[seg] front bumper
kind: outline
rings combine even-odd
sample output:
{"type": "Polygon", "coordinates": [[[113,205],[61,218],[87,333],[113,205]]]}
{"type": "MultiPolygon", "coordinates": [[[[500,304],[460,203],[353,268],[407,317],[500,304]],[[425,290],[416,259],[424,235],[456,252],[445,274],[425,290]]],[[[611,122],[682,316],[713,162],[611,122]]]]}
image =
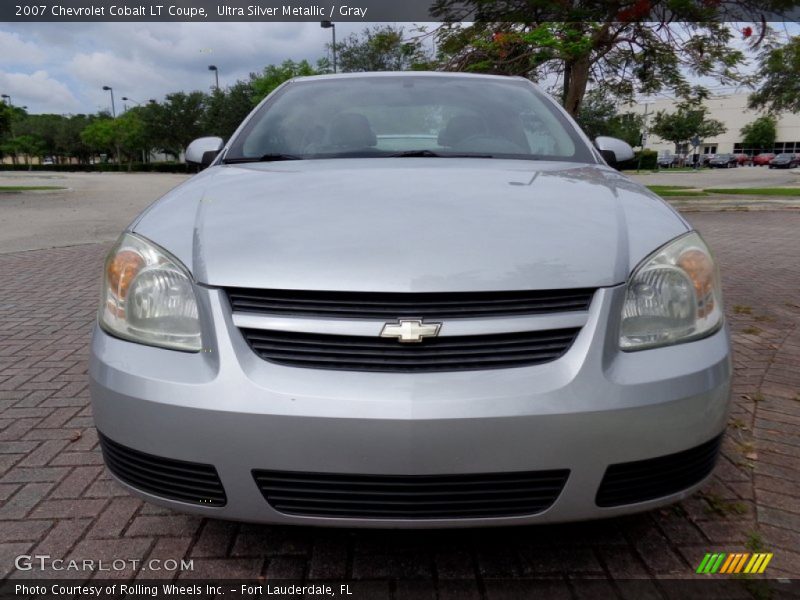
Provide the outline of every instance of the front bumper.
{"type": "Polygon", "coordinates": [[[119,340],[95,328],[91,349],[90,378],[94,419],[100,432],[115,443],[155,456],[213,465],[225,489],[226,504],[218,507],[166,499],[126,486],[147,499],[182,511],[220,518],[267,523],[391,527],[434,527],[544,523],[607,517],[651,508],[682,499],[700,484],[648,501],[613,507],[599,507],[595,498],[608,465],[670,455],[704,444],[724,431],[727,418],[731,372],[728,334],[725,328],[701,341],[626,354],[616,348],[617,319],[624,287],[602,288],[595,294],[583,328],[567,354],[552,363],[520,368],[446,373],[371,373],[304,369],[274,365],[256,357],[234,325],[226,297],[219,290],[203,289],[200,300],[207,318],[204,329],[205,352],[193,354],[155,348],[119,340]],[[525,472],[569,469],[566,485],[551,507],[537,514],[509,517],[442,519],[400,519],[313,517],[284,514],[270,507],[254,481],[253,470],[364,475],[433,475],[525,472]]]}

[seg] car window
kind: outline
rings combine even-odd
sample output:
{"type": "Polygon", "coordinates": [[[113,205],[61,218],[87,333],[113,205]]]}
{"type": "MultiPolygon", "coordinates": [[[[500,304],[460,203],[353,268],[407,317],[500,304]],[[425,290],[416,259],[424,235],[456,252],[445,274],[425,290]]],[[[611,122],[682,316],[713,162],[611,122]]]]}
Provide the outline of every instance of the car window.
{"type": "Polygon", "coordinates": [[[358,77],[301,80],[288,84],[265,103],[231,144],[225,161],[257,159],[266,155],[290,155],[295,158],[382,157],[404,152],[427,152],[442,156],[463,155],[596,162],[593,154],[566,118],[554,108],[546,97],[526,81],[443,76],[366,76],[358,77]]]}

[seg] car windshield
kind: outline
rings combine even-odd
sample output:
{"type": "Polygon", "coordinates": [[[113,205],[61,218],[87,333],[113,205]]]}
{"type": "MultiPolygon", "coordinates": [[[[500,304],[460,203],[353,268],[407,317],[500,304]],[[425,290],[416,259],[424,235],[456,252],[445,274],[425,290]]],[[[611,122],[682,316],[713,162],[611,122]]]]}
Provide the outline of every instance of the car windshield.
{"type": "Polygon", "coordinates": [[[398,156],[512,158],[597,163],[592,151],[569,122],[542,93],[525,80],[514,79],[419,75],[393,75],[319,78],[292,82],[280,89],[258,110],[231,144],[224,162],[326,158],[349,158],[398,156]]]}
{"type": "Polygon", "coordinates": [[[792,158],[792,156],[791,154],[781,153],[783,154],[779,154],[775,157],[778,158],[785,159],[792,158]]]}

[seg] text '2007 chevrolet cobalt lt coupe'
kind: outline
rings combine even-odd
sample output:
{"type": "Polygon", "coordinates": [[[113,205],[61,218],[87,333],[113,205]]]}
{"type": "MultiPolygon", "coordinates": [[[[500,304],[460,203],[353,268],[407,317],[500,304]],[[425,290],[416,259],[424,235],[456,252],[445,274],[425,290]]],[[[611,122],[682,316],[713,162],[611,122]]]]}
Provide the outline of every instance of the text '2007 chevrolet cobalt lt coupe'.
{"type": "Polygon", "coordinates": [[[159,199],[127,228],[106,259],[101,305],[91,347],[91,390],[94,415],[107,467],[127,488],[153,502],[213,517],[271,523],[403,527],[494,525],[579,520],[645,510],[681,499],[701,485],[713,469],[727,417],[731,366],[717,267],[703,239],[663,201],[606,164],[633,156],[628,144],[608,137],[590,142],[557,104],[524,79],[455,74],[396,73],[305,77],[282,85],[259,105],[225,145],[220,138],[200,138],[187,149],[187,160],[211,166],[159,199]]]}

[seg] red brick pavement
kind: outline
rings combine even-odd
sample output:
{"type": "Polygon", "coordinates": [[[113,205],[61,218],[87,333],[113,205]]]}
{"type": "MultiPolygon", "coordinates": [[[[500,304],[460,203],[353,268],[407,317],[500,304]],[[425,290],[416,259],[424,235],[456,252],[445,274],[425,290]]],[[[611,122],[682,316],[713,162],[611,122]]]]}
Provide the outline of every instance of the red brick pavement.
{"type": "MultiPolygon", "coordinates": [[[[88,333],[95,314],[100,268],[106,245],[91,245],[0,255],[0,576],[29,577],[36,572],[13,572],[13,558],[20,554],[48,554],[55,558],[194,559],[194,571],[183,576],[379,579],[388,582],[375,588],[375,595],[414,596],[415,582],[436,582],[439,597],[492,597],[496,578],[545,578],[568,597],[574,578],[594,579],[592,590],[620,589],[614,582],[628,578],[642,579],[639,597],[651,591],[658,579],[689,576],[706,551],[744,551],[762,548],[775,553],[768,575],[800,576],[800,506],[797,495],[800,467],[800,214],[791,212],[693,214],[689,216],[714,248],[721,263],[735,350],[734,408],[722,458],[711,482],[699,494],[674,507],[637,516],[590,523],[473,531],[361,531],[259,526],[209,520],[177,514],[131,497],[110,479],[102,464],[91,419],[86,382],[88,333]]],[[[124,570],[119,576],[176,577],[175,573],[124,570]]]]}

